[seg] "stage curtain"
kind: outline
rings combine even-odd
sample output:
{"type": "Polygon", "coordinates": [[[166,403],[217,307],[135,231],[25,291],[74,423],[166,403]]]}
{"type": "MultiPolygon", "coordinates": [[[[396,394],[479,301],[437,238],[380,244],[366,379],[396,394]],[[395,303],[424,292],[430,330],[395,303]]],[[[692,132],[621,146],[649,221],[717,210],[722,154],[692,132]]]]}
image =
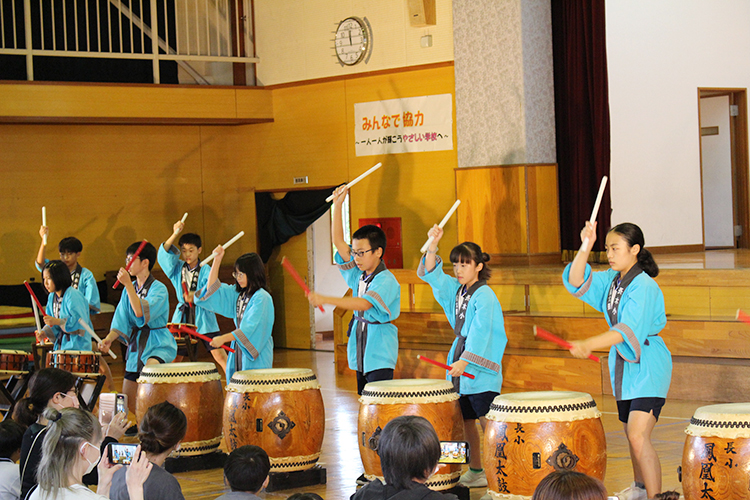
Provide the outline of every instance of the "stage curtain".
{"type": "Polygon", "coordinates": [[[255,194],[259,252],[264,264],[268,261],[275,247],[284,243],[294,236],[302,233],[321,216],[327,212],[332,203],[324,201],[331,193],[331,188],[319,190],[297,191],[288,192],[281,200],[275,200],[270,192],[259,192],[255,194]]]}
{"type": "MultiPolygon", "coordinates": [[[[556,137],[560,201],[561,239],[564,260],[571,260],[581,243],[580,231],[590,216],[602,177],[610,172],[610,128],[605,26],[605,0],[552,0],[552,15],[556,137]]],[[[610,190],[608,186],[599,211],[597,238],[592,254],[594,260],[601,257],[606,232],[610,225],[610,190]]]]}

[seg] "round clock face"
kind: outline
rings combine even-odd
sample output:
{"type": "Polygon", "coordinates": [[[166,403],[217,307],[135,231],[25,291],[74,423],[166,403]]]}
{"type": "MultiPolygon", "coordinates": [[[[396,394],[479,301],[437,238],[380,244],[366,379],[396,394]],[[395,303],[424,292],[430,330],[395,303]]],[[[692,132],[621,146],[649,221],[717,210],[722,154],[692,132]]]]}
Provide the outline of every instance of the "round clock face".
{"type": "Polygon", "coordinates": [[[336,31],[335,44],[335,48],[337,57],[340,62],[345,65],[354,65],[363,60],[367,51],[370,41],[369,34],[367,30],[367,26],[363,20],[356,17],[350,17],[340,22],[336,31]]]}

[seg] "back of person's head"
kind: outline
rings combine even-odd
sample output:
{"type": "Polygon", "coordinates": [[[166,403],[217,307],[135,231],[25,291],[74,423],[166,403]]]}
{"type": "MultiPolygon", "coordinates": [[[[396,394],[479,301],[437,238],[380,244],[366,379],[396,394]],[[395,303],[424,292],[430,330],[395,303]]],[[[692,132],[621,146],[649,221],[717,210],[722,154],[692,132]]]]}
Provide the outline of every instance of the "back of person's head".
{"type": "Polygon", "coordinates": [[[412,479],[426,480],[433,473],[441,454],[440,443],[436,433],[431,423],[423,417],[409,415],[398,417],[388,422],[381,434],[378,443],[378,452],[385,481],[399,490],[408,489],[413,486],[412,479]]]}
{"type": "MultiPolygon", "coordinates": [[[[149,242],[147,242],[141,251],[138,257],[142,260],[148,259],[148,268],[150,272],[155,264],[157,255],[157,251],[155,247],[149,242]]],[[[134,255],[140,246],[143,241],[139,241],[134,243],[127,247],[126,252],[126,257],[129,256],[134,255]]]]}
{"type": "Polygon", "coordinates": [[[69,372],[56,368],[51,367],[42,369],[37,372],[31,377],[29,385],[29,396],[21,400],[16,403],[17,409],[13,414],[21,425],[27,427],[33,424],[44,411],[48,404],[55,394],[60,393],[65,394],[76,386],[76,377],[69,372]]]}
{"type": "Polygon", "coordinates": [[[546,476],[539,484],[536,488],[532,496],[532,500],[607,500],[608,495],[604,486],[600,480],[579,472],[571,471],[555,471],[546,476]]]}
{"type": "Polygon", "coordinates": [[[77,408],[64,408],[59,411],[49,407],[44,413],[44,417],[49,420],[42,447],[42,455],[37,472],[37,478],[40,489],[51,492],[54,499],[59,488],[68,487],[68,482],[79,455],[83,453],[83,448],[86,442],[98,448],[102,438],[101,426],[94,415],[87,411],[77,408]]]}
{"type": "Polygon", "coordinates": [[[74,237],[66,237],[59,241],[58,247],[59,253],[63,254],[68,253],[77,253],[82,252],[83,246],[81,242],[78,238],[74,237]]]}
{"type": "Polygon", "coordinates": [[[491,275],[491,270],[488,265],[490,256],[482,251],[479,245],[473,242],[463,242],[452,249],[449,257],[450,263],[464,263],[468,264],[473,262],[476,265],[482,264],[482,268],[479,272],[478,280],[488,280],[491,275]]]}
{"type": "Polygon", "coordinates": [[[654,500],[679,500],[680,498],[680,493],[676,491],[664,491],[666,492],[659,493],[655,495],[654,500]]]}
{"type": "Polygon", "coordinates": [[[236,284],[236,290],[239,292],[246,291],[251,295],[261,288],[267,289],[266,271],[261,258],[257,253],[247,253],[240,256],[235,262],[234,266],[235,272],[240,272],[246,275],[247,279],[247,287],[243,288],[236,284]]]}
{"type": "Polygon", "coordinates": [[[150,407],[144,416],[139,427],[138,437],[144,452],[157,455],[177,445],[185,436],[187,429],[187,419],[183,411],[166,401],[150,407]]]}
{"type": "Polygon", "coordinates": [[[288,497],[287,500],[325,500],[321,496],[315,493],[311,492],[297,492],[288,497]]]}
{"type": "Polygon", "coordinates": [[[0,423],[0,458],[11,458],[14,454],[20,450],[23,436],[25,431],[25,427],[10,418],[7,418],[0,423]]]}
{"type": "Polygon", "coordinates": [[[55,287],[55,290],[64,293],[72,284],[72,279],[68,267],[60,260],[50,260],[43,266],[43,273],[46,269],[55,287]]]}
{"type": "Polygon", "coordinates": [[[610,229],[610,232],[620,235],[627,243],[631,249],[634,245],[638,244],[640,248],[637,258],[639,266],[650,276],[654,279],[659,273],[659,269],[650,251],[645,248],[645,238],[641,229],[636,225],[632,223],[621,223],[610,229]]]}
{"type": "Polygon", "coordinates": [[[262,488],[270,470],[270,460],[267,454],[262,448],[252,445],[244,445],[236,449],[230,453],[225,463],[224,470],[224,475],[227,483],[232,491],[236,491],[256,493],[262,488]]]}
{"type": "Polygon", "coordinates": [[[182,245],[190,244],[193,245],[197,248],[202,248],[202,241],[200,236],[194,233],[184,233],[179,239],[178,244],[181,248],[182,245]]]}
{"type": "Polygon", "coordinates": [[[386,249],[386,236],[384,232],[380,227],[373,225],[366,225],[361,227],[353,233],[352,238],[354,240],[367,240],[373,252],[380,248],[382,252],[381,258],[384,257],[386,249]]]}

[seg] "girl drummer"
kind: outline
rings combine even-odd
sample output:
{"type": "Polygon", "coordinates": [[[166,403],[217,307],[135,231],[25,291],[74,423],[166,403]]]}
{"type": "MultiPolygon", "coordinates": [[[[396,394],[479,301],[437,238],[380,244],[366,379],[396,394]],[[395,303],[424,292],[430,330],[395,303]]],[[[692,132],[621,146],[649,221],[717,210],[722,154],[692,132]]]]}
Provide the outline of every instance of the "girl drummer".
{"type": "Polygon", "coordinates": [[[570,351],[576,358],[586,358],[595,350],[609,348],[610,378],[617,403],[619,416],[628,439],[635,480],[631,487],[617,496],[632,498],[652,498],[661,491],[661,469],[659,459],[651,441],[651,433],[657,421],[670,385],[672,368],[671,354],[659,334],[666,324],[666,319],[663,295],[653,278],[658,275],[659,269],[645,245],[643,233],[637,225],[630,223],[619,224],[608,232],[605,246],[610,269],[602,272],[592,272],[587,260],[596,238],[596,224],[587,223],[580,236],[588,241],[564,271],[563,282],[571,293],[596,309],[603,312],[610,327],[608,331],[581,341],[573,341],[570,351]]]}
{"type": "Polygon", "coordinates": [[[464,421],[465,436],[470,444],[471,454],[470,469],[461,478],[460,482],[469,487],[487,487],[487,480],[482,468],[480,449],[480,437],[476,425],[477,418],[484,430],[486,423],[485,417],[494,398],[500,394],[502,383],[501,362],[507,342],[502,310],[496,295],[486,283],[491,273],[487,265],[490,256],[482,252],[477,243],[465,242],[451,249],[450,258],[456,278],[443,273],[442,260],[437,256],[438,244],[443,235],[443,229],[436,225],[428,233],[433,240],[421,261],[417,272],[419,277],[431,285],[435,299],[443,309],[456,336],[447,358],[451,368],[446,375],[461,396],[459,400],[464,421]],[[461,376],[464,372],[473,375],[474,379],[461,376]]]}
{"type": "Polygon", "coordinates": [[[218,280],[219,268],[224,255],[224,248],[220,245],[214,250],[215,256],[206,286],[195,294],[195,305],[234,320],[237,328],[232,332],[214,337],[211,342],[212,347],[219,347],[230,341],[235,352],[228,355],[226,371],[227,381],[231,380],[232,374],[236,371],[254,369],[271,368],[273,361],[273,347],[272,330],[274,322],[274,307],[272,299],[266,288],[266,275],[264,266],[259,255],[255,253],[241,255],[235,262],[233,276],[236,282],[235,286],[223,284],[218,280]]]}

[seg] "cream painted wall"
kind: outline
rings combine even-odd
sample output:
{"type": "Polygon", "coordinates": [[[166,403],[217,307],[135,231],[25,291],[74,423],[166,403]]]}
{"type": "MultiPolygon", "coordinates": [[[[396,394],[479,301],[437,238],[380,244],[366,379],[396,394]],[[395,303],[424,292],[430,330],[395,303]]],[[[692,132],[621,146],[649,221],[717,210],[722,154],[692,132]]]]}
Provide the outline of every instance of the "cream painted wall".
{"type": "Polygon", "coordinates": [[[417,29],[410,26],[406,0],[374,0],[367,2],[360,0],[255,0],[255,19],[258,63],[257,72],[259,85],[267,85],[427,64],[453,60],[452,6],[450,0],[436,0],[437,25],[417,29]],[[373,28],[372,51],[367,62],[362,62],[352,67],[340,65],[335,57],[333,38],[339,22],[350,16],[365,17],[373,28]],[[433,46],[428,48],[420,48],[421,36],[432,34],[433,46]]]}
{"type": "Polygon", "coordinates": [[[645,232],[647,246],[702,244],[700,156],[699,149],[698,87],[750,87],[750,2],[743,0],[659,0],[608,0],[606,4],[607,38],[611,123],[611,174],[612,224],[629,221],[639,224],[645,232]]]}

